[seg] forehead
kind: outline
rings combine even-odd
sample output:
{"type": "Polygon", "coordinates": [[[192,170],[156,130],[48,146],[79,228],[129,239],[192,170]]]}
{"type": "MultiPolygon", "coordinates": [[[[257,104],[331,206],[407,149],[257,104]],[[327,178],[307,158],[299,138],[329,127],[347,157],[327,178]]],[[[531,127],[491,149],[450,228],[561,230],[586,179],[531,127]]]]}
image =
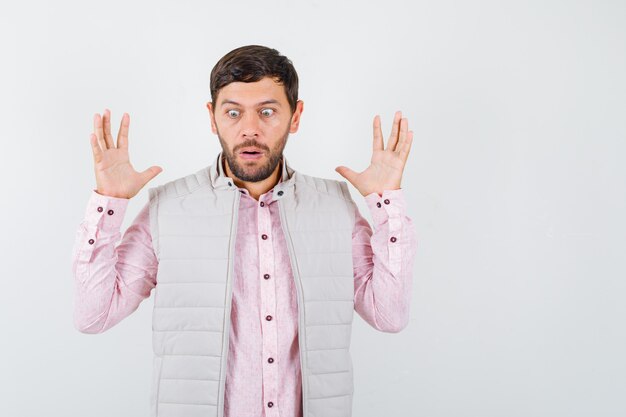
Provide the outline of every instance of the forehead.
{"type": "Polygon", "coordinates": [[[225,86],[219,91],[217,100],[219,107],[223,105],[225,101],[231,101],[239,103],[244,106],[253,106],[260,102],[271,100],[276,100],[280,103],[287,104],[287,99],[284,86],[278,83],[273,79],[269,77],[265,77],[258,81],[246,83],[244,82],[233,82],[225,86]]]}

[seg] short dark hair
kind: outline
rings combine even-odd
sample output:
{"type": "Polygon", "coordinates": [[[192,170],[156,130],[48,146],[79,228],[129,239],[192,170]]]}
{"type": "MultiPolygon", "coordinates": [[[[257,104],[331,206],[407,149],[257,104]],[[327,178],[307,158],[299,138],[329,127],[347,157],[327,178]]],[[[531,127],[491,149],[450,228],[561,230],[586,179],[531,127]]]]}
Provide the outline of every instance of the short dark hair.
{"type": "Polygon", "coordinates": [[[284,86],[286,94],[292,113],[295,111],[298,98],[298,78],[297,73],[291,61],[287,57],[282,55],[275,49],[259,45],[247,45],[235,49],[229,52],[220,59],[213,68],[210,75],[210,89],[213,108],[215,108],[218,94],[223,87],[233,82],[255,82],[269,76],[284,86]]]}

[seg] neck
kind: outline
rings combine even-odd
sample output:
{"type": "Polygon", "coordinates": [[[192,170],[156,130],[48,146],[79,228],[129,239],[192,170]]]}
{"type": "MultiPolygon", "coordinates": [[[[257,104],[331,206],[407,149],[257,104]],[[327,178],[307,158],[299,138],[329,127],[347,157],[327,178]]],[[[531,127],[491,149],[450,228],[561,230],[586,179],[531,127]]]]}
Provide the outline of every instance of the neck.
{"type": "Polygon", "coordinates": [[[230,169],[228,162],[225,157],[223,160],[223,164],[224,170],[227,176],[233,179],[235,185],[241,188],[245,188],[254,199],[258,200],[260,196],[270,190],[279,182],[282,172],[282,159],[277,165],[272,174],[262,181],[254,182],[250,182],[244,181],[235,176],[230,169]]]}

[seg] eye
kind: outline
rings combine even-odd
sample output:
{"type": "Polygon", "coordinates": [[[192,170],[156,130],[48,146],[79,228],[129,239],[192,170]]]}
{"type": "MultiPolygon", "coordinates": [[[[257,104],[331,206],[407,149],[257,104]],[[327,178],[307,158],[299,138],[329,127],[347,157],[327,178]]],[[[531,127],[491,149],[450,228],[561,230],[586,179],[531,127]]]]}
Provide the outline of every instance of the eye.
{"type": "Polygon", "coordinates": [[[239,115],[239,111],[238,110],[230,109],[232,110],[228,110],[227,113],[230,116],[228,117],[234,118],[238,116],[239,115]]]}
{"type": "Polygon", "coordinates": [[[269,108],[265,108],[261,110],[261,112],[264,116],[268,117],[273,115],[274,111],[273,109],[269,108]]]}

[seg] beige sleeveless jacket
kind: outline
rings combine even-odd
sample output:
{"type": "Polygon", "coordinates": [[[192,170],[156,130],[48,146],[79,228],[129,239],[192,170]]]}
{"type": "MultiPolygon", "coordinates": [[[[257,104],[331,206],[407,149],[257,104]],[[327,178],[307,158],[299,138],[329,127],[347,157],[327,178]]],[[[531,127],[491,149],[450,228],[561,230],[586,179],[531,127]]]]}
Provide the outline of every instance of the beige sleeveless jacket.
{"type": "MultiPolygon", "coordinates": [[[[240,192],[229,177],[219,175],[220,154],[213,164],[194,173],[149,189],[150,225],[154,249],[159,262],[153,312],[153,338],[154,360],[151,408],[151,417],[224,417],[224,394],[230,323],[234,253],[240,192]]],[[[346,182],[308,176],[293,170],[284,160],[289,179],[275,185],[273,197],[277,202],[297,291],[300,358],[304,417],[351,417],[354,378],[349,350],[354,307],[354,288],[352,262],[352,235],[356,206],[349,193],[346,182]]]]}

